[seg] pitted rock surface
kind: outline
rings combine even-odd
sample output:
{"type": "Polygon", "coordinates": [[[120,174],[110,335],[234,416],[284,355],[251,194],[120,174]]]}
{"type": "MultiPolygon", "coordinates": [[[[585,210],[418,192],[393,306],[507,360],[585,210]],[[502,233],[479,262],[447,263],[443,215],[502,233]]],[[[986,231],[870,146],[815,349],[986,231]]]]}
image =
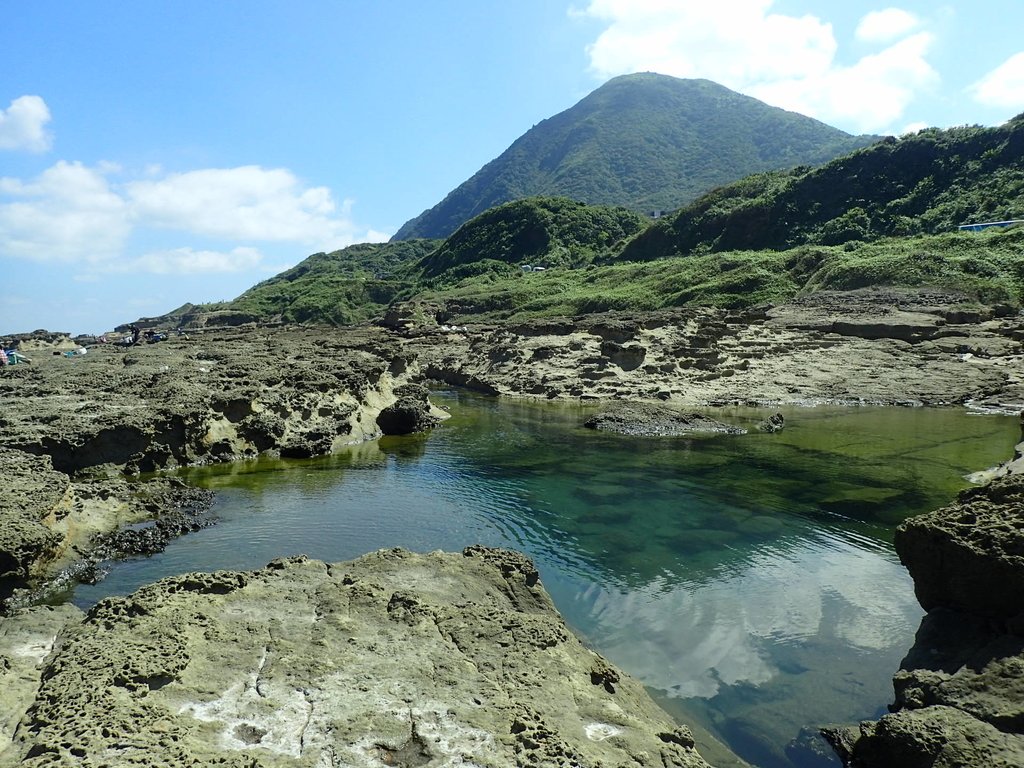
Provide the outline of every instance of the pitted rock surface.
{"type": "Polygon", "coordinates": [[[385,330],[369,327],[342,332],[318,329],[236,330],[206,333],[123,349],[112,344],[94,346],[86,355],[70,358],[37,355],[32,365],[10,367],[0,375],[0,397],[6,405],[0,416],[0,444],[50,458],[55,469],[69,474],[101,465],[137,472],[212,461],[223,461],[265,454],[308,456],[328,453],[337,446],[379,435],[375,419],[380,410],[395,401],[392,389],[417,375],[397,343],[385,330]]]}
{"type": "Polygon", "coordinates": [[[1013,623],[1024,635],[1024,474],[1015,474],[997,478],[987,485],[962,492],[956,502],[939,510],[912,518],[898,528],[895,541],[897,551],[913,577],[919,602],[926,610],[942,607],[1013,623]]]}
{"type": "Polygon", "coordinates": [[[954,504],[904,522],[897,531],[896,549],[913,577],[919,601],[929,612],[923,619],[914,644],[894,678],[895,702],[879,721],[862,723],[859,728],[837,728],[824,731],[847,766],[862,768],[974,768],[978,766],[1012,768],[1024,765],[1024,475],[1011,471],[985,486],[964,491],[954,504]]]}
{"type": "Polygon", "coordinates": [[[0,609],[0,615],[46,597],[48,592],[63,592],[73,580],[92,580],[97,568],[109,560],[161,551],[171,539],[210,524],[211,491],[192,487],[176,477],[156,477],[140,483],[121,476],[83,476],[72,478],[52,468],[49,458],[0,447],[6,489],[0,507],[0,609]]]}
{"type": "Polygon", "coordinates": [[[705,766],[687,730],[674,724],[637,683],[582,646],[555,611],[530,562],[519,554],[473,547],[460,554],[383,550],[346,563],[330,564],[298,558],[279,560],[257,572],[182,576],[161,581],[122,599],[105,599],[64,632],[43,671],[41,686],[0,765],[163,766],[526,766],[705,766]]]}
{"type": "Polygon", "coordinates": [[[0,370],[0,464],[4,471],[5,492],[0,495],[0,603],[46,569],[50,577],[77,559],[77,578],[99,559],[158,551],[169,539],[208,523],[197,512],[203,500],[167,478],[127,486],[121,475],[192,464],[229,461],[263,454],[302,457],[329,453],[341,446],[379,435],[377,415],[397,401],[415,403],[415,430],[432,427],[446,414],[430,407],[425,388],[411,383],[419,369],[387,331],[370,327],[349,330],[295,329],[211,331],[128,348],[98,343],[86,354],[68,358],[36,347],[31,362],[0,370]]]}
{"type": "Polygon", "coordinates": [[[967,403],[1009,410],[1024,410],[1024,317],[978,304],[964,296],[930,289],[873,289],[847,292],[818,292],[785,305],[737,311],[706,307],[639,313],[619,313],[490,325],[471,325],[468,331],[420,332],[407,341],[430,376],[450,383],[497,394],[556,399],[633,400],[665,401],[680,406],[806,404],[950,405],[967,403]]]}

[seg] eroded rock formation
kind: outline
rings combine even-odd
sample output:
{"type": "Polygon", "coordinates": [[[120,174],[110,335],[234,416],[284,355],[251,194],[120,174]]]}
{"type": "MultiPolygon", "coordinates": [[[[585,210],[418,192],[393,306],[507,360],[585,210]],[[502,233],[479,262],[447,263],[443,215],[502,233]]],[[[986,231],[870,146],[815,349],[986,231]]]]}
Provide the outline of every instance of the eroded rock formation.
{"type": "Polygon", "coordinates": [[[896,548],[914,579],[919,602],[928,610],[911,650],[894,679],[895,697],[890,713],[877,722],[865,722],[858,728],[827,729],[826,733],[847,765],[856,768],[972,768],[978,766],[1010,768],[1024,765],[1024,474],[1007,474],[982,487],[965,491],[953,505],[909,520],[897,529],[896,548]]]}
{"type": "Polygon", "coordinates": [[[820,292],[786,305],[739,311],[703,308],[628,314],[622,313],[470,327],[469,332],[438,330],[413,334],[406,348],[415,351],[432,378],[496,394],[550,398],[657,400],[688,406],[710,405],[837,404],[946,405],[968,403],[1005,409],[1024,407],[1024,317],[1003,315],[960,296],[939,291],[874,289],[844,293],[820,292]]]}
{"type": "Polygon", "coordinates": [[[207,523],[203,493],[168,478],[129,485],[122,476],[190,464],[251,458],[261,454],[304,457],[329,453],[341,445],[379,435],[378,415],[394,403],[409,405],[405,423],[412,432],[435,425],[444,414],[430,408],[424,387],[408,383],[419,375],[417,367],[385,330],[367,328],[333,333],[303,329],[269,331],[233,330],[134,346],[96,345],[85,355],[69,358],[35,352],[33,364],[8,367],[0,378],[0,453],[6,490],[0,500],[0,603],[30,578],[71,565],[75,577],[88,576],[89,569],[104,558],[158,551],[169,539],[207,523]]]}
{"type": "Polygon", "coordinates": [[[330,564],[298,558],[276,561],[260,571],[185,575],[160,581],[125,598],[106,599],[64,630],[42,670],[39,690],[22,718],[0,765],[279,766],[401,766],[622,765],[706,768],[687,729],[677,726],[653,703],[641,685],[580,644],[556,612],[530,560],[517,553],[473,547],[460,554],[419,554],[387,549],[347,563],[330,564]]]}
{"type": "Polygon", "coordinates": [[[677,436],[697,434],[744,434],[746,430],[699,414],[686,412],[658,405],[634,403],[616,406],[589,417],[584,423],[585,427],[598,430],[636,436],[677,436]]]}

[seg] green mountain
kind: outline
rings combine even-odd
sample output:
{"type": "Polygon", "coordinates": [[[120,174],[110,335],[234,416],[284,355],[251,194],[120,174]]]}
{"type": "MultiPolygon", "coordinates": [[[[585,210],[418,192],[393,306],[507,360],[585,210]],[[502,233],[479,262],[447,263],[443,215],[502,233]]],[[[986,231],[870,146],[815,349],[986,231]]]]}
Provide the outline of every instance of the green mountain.
{"type": "Polygon", "coordinates": [[[625,260],[648,260],[695,253],[758,249],[780,250],[802,244],[831,245],[890,237],[955,231],[960,224],[1024,218],[1024,114],[997,128],[961,127],[944,130],[930,129],[899,139],[891,138],[818,167],[755,175],[710,193],[671,216],[656,222],[627,246],[620,257],[625,260]]]}
{"type": "Polygon", "coordinates": [[[721,185],[760,171],[821,163],[875,141],[880,137],[852,136],[813,119],[770,106],[706,80],[686,80],[650,73],[616,77],[569,109],[536,125],[437,205],[403,225],[393,239],[448,237],[463,223],[496,205],[529,196],[562,196],[589,203],[624,206],[639,211],[672,210],[721,185]]]}
{"type": "Polygon", "coordinates": [[[448,318],[494,320],[611,310],[638,310],[687,305],[750,306],[824,289],[843,290],[877,285],[938,287],[960,290],[986,303],[1015,307],[1024,305],[1024,224],[975,233],[958,231],[958,224],[1024,218],[1024,119],[1022,115],[997,128],[930,129],[899,139],[888,139],[818,167],[756,174],[711,192],[675,214],[655,221],[627,209],[588,205],[563,198],[528,198],[497,206],[467,222],[446,240],[409,240],[357,245],[329,254],[314,254],[292,269],[259,284],[229,303],[184,307],[147,323],[167,326],[259,322],[357,323],[383,315],[388,305],[412,299],[442,307],[448,318]],[[523,271],[525,265],[546,267],[545,271],[523,271]]]}
{"type": "Polygon", "coordinates": [[[620,251],[626,239],[643,230],[650,223],[647,217],[627,209],[607,206],[592,206],[564,198],[534,197],[507,203],[491,209],[469,221],[420,262],[423,276],[428,279],[446,275],[451,278],[468,276],[471,271],[483,271],[473,265],[498,262],[502,265],[575,268],[587,265],[600,257],[609,257],[620,251]]]}

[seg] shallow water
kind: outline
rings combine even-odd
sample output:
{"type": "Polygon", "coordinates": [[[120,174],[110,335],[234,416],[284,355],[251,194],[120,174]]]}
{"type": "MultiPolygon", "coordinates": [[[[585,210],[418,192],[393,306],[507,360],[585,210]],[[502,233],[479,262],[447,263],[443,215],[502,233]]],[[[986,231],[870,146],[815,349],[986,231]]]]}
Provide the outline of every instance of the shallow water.
{"type": "MultiPolygon", "coordinates": [[[[102,583],[77,588],[73,600],[82,606],[182,571],[258,567],[278,556],[301,553],[330,561],[346,560],[380,547],[457,550],[472,543],[514,547],[530,553],[562,614],[590,644],[649,686],[661,703],[682,720],[708,730],[742,757],[762,768],[838,765],[838,761],[789,746],[804,726],[855,721],[880,715],[892,696],[891,677],[911,643],[922,613],[891,545],[893,526],[906,516],[942,505],[966,484],[961,475],[1006,459],[1018,435],[1017,419],[929,409],[783,409],[788,424],[782,433],[700,438],[641,439],[598,433],[579,427],[589,410],[581,406],[500,402],[462,392],[435,392],[454,417],[428,435],[381,439],[320,460],[264,461],[186,471],[189,481],[217,490],[218,525],[177,540],[158,556],[118,563],[102,583]]],[[[750,428],[766,413],[732,408],[710,414],[750,428]]],[[[707,745],[706,757],[720,767],[730,763],[707,745]]]]}

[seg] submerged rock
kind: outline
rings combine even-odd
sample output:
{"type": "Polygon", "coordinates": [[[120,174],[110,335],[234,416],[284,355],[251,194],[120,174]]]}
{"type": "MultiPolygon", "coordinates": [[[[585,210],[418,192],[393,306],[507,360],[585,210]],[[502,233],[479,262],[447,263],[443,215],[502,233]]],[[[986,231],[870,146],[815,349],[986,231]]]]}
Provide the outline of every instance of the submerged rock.
{"type": "Polygon", "coordinates": [[[557,614],[531,562],[519,553],[474,547],[457,554],[383,550],[347,563],[330,564],[298,558],[275,561],[260,571],[195,574],[165,579],[126,597],[103,600],[63,634],[44,668],[40,688],[0,765],[302,766],[611,765],[706,767],[689,734],[654,704],[642,686],[581,645],[557,614]]]}
{"type": "Polygon", "coordinates": [[[785,419],[781,413],[774,413],[767,417],[758,424],[758,430],[769,433],[774,433],[783,430],[785,425],[785,419]]]}
{"type": "Polygon", "coordinates": [[[686,413],[667,407],[649,404],[626,404],[599,413],[587,419],[583,424],[587,428],[636,436],[679,436],[700,433],[744,434],[746,430],[720,422],[696,413],[686,413]]]}

